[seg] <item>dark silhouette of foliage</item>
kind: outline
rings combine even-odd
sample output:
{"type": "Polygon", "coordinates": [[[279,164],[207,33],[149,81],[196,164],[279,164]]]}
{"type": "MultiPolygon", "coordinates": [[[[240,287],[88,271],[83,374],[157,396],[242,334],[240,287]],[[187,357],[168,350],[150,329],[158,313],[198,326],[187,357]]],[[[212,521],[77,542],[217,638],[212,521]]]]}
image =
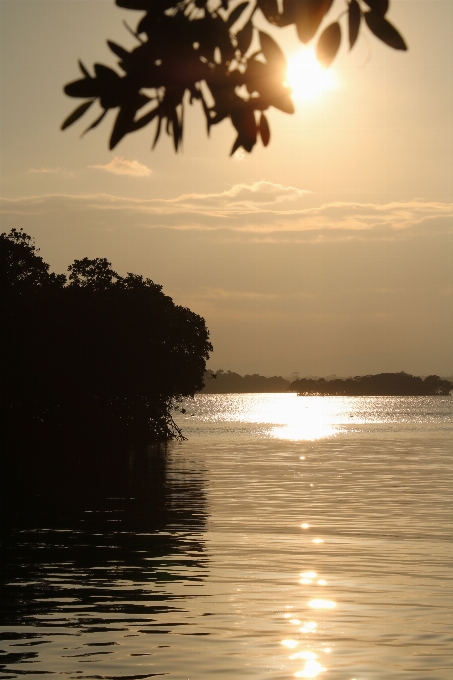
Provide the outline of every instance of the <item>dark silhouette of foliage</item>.
{"type": "MultiPolygon", "coordinates": [[[[66,129],[81,117],[97,99],[103,111],[84,132],[97,127],[110,109],[118,109],[110,139],[110,149],[114,148],[124,136],[144,127],[156,119],[153,149],[163,129],[172,136],[175,150],[179,149],[183,136],[185,102],[200,101],[205,116],[208,135],[211,127],[229,118],[237,134],[231,153],[241,148],[250,153],[260,136],[265,147],[270,141],[270,129],[265,113],[271,106],[290,114],[294,112],[290,88],[286,82],[286,59],[282,50],[269,34],[256,28],[254,21],[257,12],[275,27],[295,26],[299,39],[305,44],[314,37],[332,6],[332,0],[266,0],[219,0],[115,0],[121,8],[145,12],[133,33],[139,44],[131,52],[110,40],[107,45],[118,58],[121,74],[102,64],[96,63],[93,74],[79,61],[83,78],[65,85],[67,96],[85,99],[64,121],[61,129],[66,129]]],[[[344,19],[350,50],[356,42],[361,26],[365,25],[380,40],[394,49],[407,50],[404,40],[386,17],[389,6],[389,0],[346,0],[346,9],[320,33],[317,44],[317,57],[322,64],[329,67],[338,52],[343,37],[340,21],[344,19]]]]}
{"type": "Polygon", "coordinates": [[[357,376],[352,378],[325,380],[324,378],[314,379],[303,378],[292,382],[288,389],[301,395],[373,396],[431,396],[448,395],[453,388],[453,383],[436,375],[431,375],[423,379],[403,372],[397,373],[383,373],[375,375],[357,376]]]}
{"type": "Polygon", "coordinates": [[[204,319],[186,308],[175,304],[154,281],[132,274],[122,277],[113,271],[109,262],[103,258],[76,260],[69,268],[69,279],[48,272],[49,268],[38,255],[32,239],[25,233],[14,231],[0,236],[2,334],[1,339],[2,381],[2,420],[13,435],[25,427],[37,432],[90,432],[90,436],[113,436],[127,443],[133,441],[159,441],[182,437],[172,418],[172,411],[183,397],[191,396],[202,388],[206,361],[212,348],[204,319]]]}
{"type": "Polygon", "coordinates": [[[206,371],[205,378],[205,385],[202,392],[211,394],[232,393],[281,393],[287,391],[290,381],[280,376],[267,377],[257,374],[248,375],[241,376],[240,374],[230,371],[224,371],[220,369],[215,373],[211,370],[206,371]]]}
{"type": "Polygon", "coordinates": [[[21,230],[17,230],[13,228],[8,235],[0,234],[0,286],[2,291],[24,292],[44,288],[57,288],[63,286],[66,280],[65,275],[57,275],[49,272],[49,266],[38,254],[39,250],[35,245],[32,238],[21,230]]]}

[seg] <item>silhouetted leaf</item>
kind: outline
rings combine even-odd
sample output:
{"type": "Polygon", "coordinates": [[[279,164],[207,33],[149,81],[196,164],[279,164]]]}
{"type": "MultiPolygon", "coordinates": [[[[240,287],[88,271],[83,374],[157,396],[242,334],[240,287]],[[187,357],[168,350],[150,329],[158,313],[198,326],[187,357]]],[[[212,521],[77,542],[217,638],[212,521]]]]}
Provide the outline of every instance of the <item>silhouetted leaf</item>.
{"type": "Polygon", "coordinates": [[[334,22],[327,27],[320,36],[317,46],[316,51],[317,58],[319,62],[326,66],[329,66],[337,54],[341,41],[341,29],[338,22],[334,22]]]}
{"type": "Polygon", "coordinates": [[[274,65],[279,66],[285,67],[287,62],[284,54],[281,49],[271,36],[259,30],[259,34],[261,49],[265,58],[267,62],[274,65]]]}
{"type": "Polygon", "coordinates": [[[232,153],[241,146],[243,147],[245,151],[250,152],[256,143],[258,130],[255,117],[255,114],[252,108],[244,103],[240,108],[235,108],[231,113],[231,119],[234,126],[238,132],[237,146],[233,147],[232,153]]]}
{"type": "Polygon", "coordinates": [[[122,8],[133,10],[147,10],[150,4],[149,0],[116,0],[116,5],[122,8]]]}
{"type": "Polygon", "coordinates": [[[146,114],[137,120],[132,123],[131,127],[130,132],[134,132],[142,128],[151,122],[159,112],[160,109],[158,105],[157,107],[146,114]]]}
{"type": "Polygon", "coordinates": [[[350,50],[353,47],[357,39],[359,31],[361,19],[361,12],[360,7],[357,0],[351,0],[348,10],[348,24],[349,40],[350,50]]]}
{"type": "Polygon", "coordinates": [[[258,0],[258,6],[266,18],[270,23],[275,24],[279,22],[279,13],[277,0],[258,0]]]}
{"type": "Polygon", "coordinates": [[[408,50],[404,40],[395,27],[378,13],[371,11],[365,13],[364,16],[367,24],[372,33],[387,45],[398,50],[408,50]]]}
{"type": "Polygon", "coordinates": [[[366,4],[370,7],[371,10],[376,12],[384,16],[388,10],[389,6],[389,0],[364,0],[366,4]]]}
{"type": "Polygon", "coordinates": [[[276,97],[272,99],[271,104],[276,108],[284,112],[289,114],[293,114],[295,109],[292,101],[290,95],[285,93],[285,94],[276,97]]]}
{"type": "Polygon", "coordinates": [[[205,114],[207,125],[207,132],[208,136],[210,134],[211,120],[211,115],[210,110],[207,104],[203,95],[202,91],[200,89],[199,94],[202,104],[203,109],[205,114]]]}
{"type": "Polygon", "coordinates": [[[87,128],[83,131],[81,136],[83,137],[87,132],[97,127],[106,115],[108,111],[109,110],[104,110],[98,118],[87,128]]]}
{"type": "Polygon", "coordinates": [[[88,109],[92,105],[95,100],[93,99],[83,103],[74,110],[64,121],[61,126],[61,130],[64,130],[71,125],[81,117],[88,109]]]}
{"type": "Polygon", "coordinates": [[[116,118],[109,143],[109,149],[112,150],[126,134],[130,132],[133,124],[133,120],[135,113],[134,107],[129,106],[122,106],[120,109],[116,118]]]}
{"type": "Polygon", "coordinates": [[[87,78],[91,78],[91,76],[81,60],[78,60],[78,64],[81,71],[83,75],[87,78]]]}
{"type": "Polygon", "coordinates": [[[163,117],[160,114],[159,116],[156,131],[155,136],[152,147],[152,149],[154,149],[160,136],[161,130],[161,126],[163,117]]]}
{"type": "Polygon", "coordinates": [[[266,116],[262,112],[260,119],[259,129],[261,138],[264,146],[266,147],[269,143],[270,139],[270,130],[268,122],[266,116]]]}
{"type": "Polygon", "coordinates": [[[113,42],[108,40],[107,43],[112,52],[118,56],[121,60],[127,59],[130,55],[130,53],[125,49],[119,45],[113,42]]]}
{"type": "Polygon", "coordinates": [[[300,0],[294,6],[296,28],[300,40],[305,44],[314,36],[324,17],[332,6],[333,0],[300,0]]]}
{"type": "MultiPolygon", "coordinates": [[[[173,139],[174,146],[176,153],[178,150],[180,139],[180,125],[178,117],[176,108],[171,111],[168,120],[169,124],[171,120],[173,139]]],[[[168,130],[168,123],[167,125],[167,132],[168,130]]]]}
{"type": "Polygon", "coordinates": [[[279,27],[284,27],[288,25],[296,23],[296,15],[298,4],[298,0],[283,0],[282,4],[283,8],[282,14],[279,17],[278,23],[279,27]]]}
{"type": "Polygon", "coordinates": [[[118,74],[112,69],[102,64],[97,63],[93,66],[97,77],[100,81],[109,82],[114,82],[120,78],[118,74]]]}
{"type": "Polygon", "coordinates": [[[232,156],[242,145],[240,138],[240,136],[238,135],[234,143],[230,153],[230,156],[232,156]]]}
{"type": "Polygon", "coordinates": [[[64,91],[68,96],[81,98],[94,97],[98,96],[99,92],[99,87],[95,79],[91,78],[85,78],[72,82],[68,84],[64,87],[64,91]]]}
{"type": "Polygon", "coordinates": [[[236,36],[238,44],[238,49],[240,50],[241,54],[245,54],[249,48],[252,41],[253,35],[253,25],[251,21],[248,21],[243,28],[238,32],[236,36]]]}
{"type": "Polygon", "coordinates": [[[243,2],[238,5],[238,6],[234,8],[228,17],[226,24],[227,24],[228,28],[231,28],[234,24],[240,17],[244,10],[249,6],[249,2],[243,2]]]}

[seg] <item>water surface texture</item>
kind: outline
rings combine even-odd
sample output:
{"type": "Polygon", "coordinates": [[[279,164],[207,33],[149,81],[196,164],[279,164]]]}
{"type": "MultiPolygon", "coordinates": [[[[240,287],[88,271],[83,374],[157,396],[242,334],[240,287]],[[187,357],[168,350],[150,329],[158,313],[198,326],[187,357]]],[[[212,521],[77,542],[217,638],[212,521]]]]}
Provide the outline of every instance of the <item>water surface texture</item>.
{"type": "Polygon", "coordinates": [[[127,468],[113,487],[99,482],[99,493],[49,500],[41,495],[15,504],[3,525],[2,612],[0,678],[63,676],[67,678],[150,678],[162,675],[179,680],[320,678],[327,680],[376,680],[392,678],[446,680],[453,677],[451,604],[452,564],[451,535],[452,499],[452,397],[386,398],[297,397],[293,394],[201,395],[186,404],[187,413],[178,419],[189,439],[164,452],[150,452],[146,458],[130,454],[127,468]]]}

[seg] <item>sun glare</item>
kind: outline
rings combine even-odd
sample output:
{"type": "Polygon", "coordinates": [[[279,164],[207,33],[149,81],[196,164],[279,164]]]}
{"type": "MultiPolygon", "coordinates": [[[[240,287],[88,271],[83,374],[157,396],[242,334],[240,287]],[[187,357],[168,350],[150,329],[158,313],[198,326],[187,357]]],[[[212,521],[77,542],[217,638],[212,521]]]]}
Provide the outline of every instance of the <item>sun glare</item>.
{"type": "Polygon", "coordinates": [[[301,50],[288,60],[287,79],[289,85],[292,89],[294,98],[300,100],[310,100],[315,98],[324,92],[332,89],[336,86],[337,82],[333,71],[320,65],[316,58],[314,51],[310,48],[306,48],[301,50]]]}

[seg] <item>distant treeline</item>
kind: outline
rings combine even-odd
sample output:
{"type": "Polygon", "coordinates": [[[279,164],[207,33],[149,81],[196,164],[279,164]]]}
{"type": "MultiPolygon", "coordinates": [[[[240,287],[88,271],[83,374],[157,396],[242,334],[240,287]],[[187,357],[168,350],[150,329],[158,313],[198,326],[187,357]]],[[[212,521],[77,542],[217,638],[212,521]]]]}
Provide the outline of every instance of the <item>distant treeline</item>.
{"type": "Polygon", "coordinates": [[[453,383],[436,375],[431,375],[424,378],[411,375],[404,372],[397,373],[383,373],[375,375],[358,376],[350,378],[325,380],[324,378],[316,379],[303,378],[291,382],[288,389],[301,395],[361,396],[425,396],[448,395],[453,388],[453,383]]]}
{"type": "Polygon", "coordinates": [[[271,393],[286,392],[291,381],[280,376],[267,377],[256,374],[241,376],[240,374],[230,371],[225,372],[221,369],[216,372],[209,370],[206,371],[204,379],[205,386],[202,391],[204,393],[216,394],[223,393],[271,393]]]}
{"type": "Polygon", "coordinates": [[[347,378],[301,378],[292,382],[288,379],[279,376],[267,377],[257,374],[242,376],[236,372],[219,370],[215,372],[207,369],[204,379],[205,385],[201,393],[217,394],[228,393],[270,393],[297,392],[302,395],[357,396],[419,396],[448,395],[453,388],[453,382],[435,375],[423,378],[411,375],[404,372],[351,377],[347,378]]]}

